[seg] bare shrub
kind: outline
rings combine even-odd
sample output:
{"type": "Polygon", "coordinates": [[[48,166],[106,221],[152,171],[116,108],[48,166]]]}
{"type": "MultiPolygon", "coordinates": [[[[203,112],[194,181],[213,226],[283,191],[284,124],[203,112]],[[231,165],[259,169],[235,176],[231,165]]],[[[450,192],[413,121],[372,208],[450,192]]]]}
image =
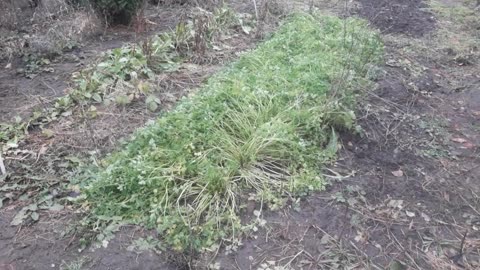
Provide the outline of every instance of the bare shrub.
{"type": "Polygon", "coordinates": [[[17,11],[16,5],[12,4],[16,2],[4,1],[0,1],[0,28],[11,30],[16,26],[18,21],[17,15],[17,11]]]}
{"type": "Polygon", "coordinates": [[[74,47],[86,39],[99,33],[103,22],[96,16],[94,12],[86,11],[72,11],[61,15],[58,19],[50,21],[50,26],[46,32],[40,31],[29,39],[29,43],[32,50],[37,53],[44,54],[55,54],[61,52],[64,48],[74,47]]]}
{"type": "Polygon", "coordinates": [[[0,35],[0,60],[13,58],[11,57],[18,55],[23,54],[26,48],[27,48],[26,43],[27,45],[26,37],[24,36],[20,36],[13,34],[12,35],[9,31],[8,34],[4,34],[8,32],[4,31],[0,30],[1,31],[2,31],[2,35],[0,35]]]}
{"type": "Polygon", "coordinates": [[[0,20],[9,20],[10,24],[0,24],[0,60],[30,53],[39,54],[45,56],[52,56],[61,53],[64,49],[76,46],[90,37],[99,33],[102,26],[102,22],[90,8],[76,9],[67,3],[67,0],[44,0],[35,8],[19,4],[19,2],[13,2],[17,4],[9,4],[10,2],[0,1],[0,14],[0,20]]]}
{"type": "Polygon", "coordinates": [[[34,22],[41,22],[45,20],[47,18],[54,18],[55,16],[59,16],[62,14],[70,13],[74,10],[73,9],[65,0],[42,0],[39,6],[35,9],[35,13],[33,18],[34,22]]]}
{"type": "Polygon", "coordinates": [[[212,10],[216,7],[218,7],[224,4],[225,0],[149,0],[150,4],[159,5],[163,5],[167,6],[172,5],[183,5],[188,4],[194,6],[201,7],[208,10],[212,10]]]}

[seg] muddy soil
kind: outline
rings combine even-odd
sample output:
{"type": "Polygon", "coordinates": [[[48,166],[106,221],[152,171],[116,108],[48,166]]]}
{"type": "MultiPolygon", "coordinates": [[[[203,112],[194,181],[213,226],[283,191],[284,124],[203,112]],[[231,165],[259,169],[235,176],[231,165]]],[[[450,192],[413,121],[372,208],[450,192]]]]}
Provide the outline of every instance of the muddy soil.
{"type": "MultiPolygon", "coordinates": [[[[9,174],[6,183],[4,178],[0,178],[0,188],[20,183],[30,186],[26,189],[0,190],[3,205],[0,209],[0,270],[9,269],[187,269],[192,259],[173,252],[157,251],[142,251],[132,247],[133,241],[141,237],[152,237],[152,233],[137,227],[123,227],[106,247],[82,249],[82,238],[91,232],[76,232],[74,224],[78,224],[81,214],[69,207],[64,198],[76,192],[68,185],[81,159],[91,162],[113,151],[123,140],[128,138],[134,131],[173,107],[178,100],[200,86],[202,82],[236,58],[239,52],[252,48],[257,40],[254,34],[248,35],[239,30],[223,37],[219,50],[208,50],[202,59],[196,58],[181,64],[177,71],[160,74],[152,83],[160,103],[159,110],[152,112],[146,109],[145,100],[139,99],[125,106],[105,105],[97,104],[96,117],[84,118],[84,108],[80,106],[73,108],[71,114],[45,126],[55,135],[47,139],[38,129],[30,130],[29,136],[14,150],[3,157],[9,174]],[[20,209],[45,195],[51,196],[65,208],[58,211],[41,210],[39,222],[28,221],[22,226],[9,226],[20,209]]],[[[54,98],[65,94],[65,89],[69,86],[71,73],[84,67],[102,52],[162,31],[169,31],[174,28],[181,16],[194,6],[173,6],[147,16],[153,27],[139,37],[131,27],[110,28],[102,37],[88,42],[82,47],[64,54],[51,63],[54,72],[48,73],[42,72],[29,79],[17,73],[15,69],[24,67],[25,63],[18,59],[11,62],[13,66],[0,74],[0,122],[9,122],[14,115],[27,116],[40,106],[48,106],[54,98]],[[73,57],[77,61],[70,62],[73,57]]],[[[244,3],[236,2],[233,7],[241,11],[245,10],[244,3]]],[[[2,68],[7,64],[1,63],[2,68]]]]}
{"type": "MultiPolygon", "coordinates": [[[[375,90],[365,89],[365,98],[360,101],[357,113],[364,134],[356,136],[346,133],[342,135],[343,148],[338,161],[324,172],[330,183],[326,191],[307,197],[281,211],[264,211],[262,217],[268,221],[266,227],[250,235],[234,253],[221,248],[215,258],[206,260],[167,252],[129,250],[132,240],[152,234],[137,227],[123,228],[107,248],[79,251],[81,235],[62,236],[76,218],[69,206],[58,212],[42,211],[40,222],[20,228],[8,225],[23,201],[18,201],[0,210],[0,269],[74,269],[67,266],[84,258],[83,269],[205,269],[208,264],[216,265],[220,269],[480,269],[480,85],[478,53],[471,53],[467,65],[451,52],[457,48],[445,49],[443,45],[424,53],[418,46],[435,37],[444,19],[426,9],[428,3],[418,0],[359,0],[360,4],[356,14],[369,20],[385,34],[386,53],[385,64],[377,78],[375,90]]],[[[34,136],[29,137],[26,147],[36,154],[45,145],[53,150],[41,154],[36,167],[25,168],[26,159],[35,162],[38,156],[17,156],[7,162],[17,170],[26,170],[17,177],[33,176],[31,182],[36,183],[40,171],[43,180],[54,178],[53,186],[68,182],[68,173],[58,166],[70,152],[111,151],[120,139],[157,115],[145,113],[140,104],[133,104],[125,110],[106,110],[93,122],[85,123],[72,116],[51,127],[57,135],[50,141],[34,136]]],[[[170,75],[159,83],[164,91],[165,105],[170,106],[189,89],[196,86],[220,66],[206,66],[170,75]]],[[[447,5],[464,6],[464,1],[449,0],[447,5]]],[[[331,9],[342,10],[341,2],[331,9]]]]}
{"type": "MultiPolygon", "coordinates": [[[[148,9],[145,15],[149,22],[146,28],[141,32],[137,32],[133,27],[125,26],[117,26],[104,29],[100,34],[89,39],[71,49],[64,52],[60,55],[46,56],[31,54],[32,57],[49,59],[49,64],[30,71],[28,67],[30,61],[29,54],[0,61],[0,104],[0,122],[13,122],[16,115],[26,119],[33,112],[49,106],[56,98],[65,95],[71,85],[71,77],[72,73],[82,70],[107,50],[120,47],[125,44],[138,42],[146,37],[173,29],[183,14],[187,13],[187,8],[178,6],[161,8],[152,7],[148,9]]],[[[28,22],[17,35],[29,34],[28,22]]],[[[22,20],[28,21],[29,9],[25,9],[19,17],[26,17],[22,20]]]]}
{"type": "Polygon", "coordinates": [[[126,250],[132,245],[132,240],[143,234],[138,228],[124,228],[107,248],[98,248],[94,250],[81,250],[81,246],[77,244],[78,240],[74,236],[64,237],[63,233],[73,221],[64,217],[69,216],[64,214],[51,215],[48,222],[42,222],[33,227],[11,229],[10,222],[11,216],[2,216],[0,223],[2,230],[0,237],[0,270],[24,270],[69,269],[100,269],[104,270],[111,269],[162,269],[171,270],[178,269],[168,257],[152,251],[142,252],[126,250]],[[73,268],[75,263],[82,262],[79,268],[73,268]]]}
{"type": "Polygon", "coordinates": [[[389,0],[359,0],[361,7],[359,10],[359,14],[367,19],[380,30],[385,33],[403,34],[413,36],[421,36],[433,30],[435,26],[435,22],[434,15],[430,12],[425,10],[428,8],[424,0],[397,0],[393,1],[389,0]]]}
{"type": "MultiPolygon", "coordinates": [[[[346,134],[342,137],[344,148],[337,163],[325,172],[330,178],[331,184],[326,191],[313,195],[281,212],[265,212],[263,217],[272,225],[262,232],[252,235],[235,254],[222,254],[218,259],[225,269],[301,269],[480,269],[480,201],[478,196],[480,191],[480,112],[480,90],[478,54],[473,55],[470,65],[452,64],[453,56],[447,54],[450,50],[435,50],[433,55],[419,53],[418,57],[413,58],[405,52],[404,36],[414,43],[430,39],[435,35],[437,18],[433,18],[433,13],[427,10],[425,1],[382,1],[360,0],[360,9],[356,11],[389,36],[385,37],[387,56],[383,74],[374,92],[368,91],[367,97],[359,105],[359,122],[365,133],[361,136],[346,134]],[[419,73],[412,66],[422,66],[419,73]]],[[[465,6],[463,1],[449,2],[444,5],[465,6]]],[[[478,28],[471,33],[478,34],[478,28]]]]}

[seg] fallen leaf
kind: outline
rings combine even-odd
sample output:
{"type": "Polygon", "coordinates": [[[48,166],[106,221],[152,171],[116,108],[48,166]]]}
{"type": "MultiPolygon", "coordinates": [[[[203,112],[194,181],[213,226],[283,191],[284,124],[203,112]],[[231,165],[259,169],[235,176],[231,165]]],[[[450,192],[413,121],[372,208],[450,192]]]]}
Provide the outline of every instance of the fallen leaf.
{"type": "Polygon", "coordinates": [[[407,268],[407,267],[398,261],[396,261],[396,260],[392,262],[389,267],[390,270],[406,270],[407,268]]]}
{"type": "Polygon", "coordinates": [[[39,214],[36,212],[32,212],[31,214],[31,218],[35,221],[37,221],[39,218],[39,214]]]}
{"type": "Polygon", "coordinates": [[[446,201],[449,202],[450,200],[449,194],[446,192],[444,192],[443,196],[446,201]]]}
{"type": "Polygon", "coordinates": [[[59,204],[55,204],[51,206],[48,209],[51,211],[60,211],[64,209],[64,206],[59,204]]]}
{"type": "Polygon", "coordinates": [[[38,152],[37,156],[43,155],[46,154],[47,150],[48,150],[48,146],[44,144],[45,145],[42,145],[38,152]]]}
{"type": "Polygon", "coordinates": [[[61,115],[65,117],[67,117],[71,115],[72,115],[73,111],[72,113],[72,110],[68,110],[64,112],[61,114],[61,115]]]}
{"type": "Polygon", "coordinates": [[[330,240],[330,236],[328,234],[324,234],[321,239],[320,242],[320,243],[324,245],[328,244],[330,240]]]}
{"type": "Polygon", "coordinates": [[[399,169],[400,170],[394,171],[392,171],[392,175],[396,176],[397,177],[402,177],[404,175],[403,171],[399,169]]]}
{"type": "Polygon", "coordinates": [[[403,208],[403,200],[391,200],[390,202],[389,200],[388,206],[392,208],[396,208],[401,209],[403,208]]]}
{"type": "Polygon", "coordinates": [[[54,134],[53,130],[49,129],[44,129],[43,128],[42,133],[45,137],[50,138],[54,136],[54,134]]]}
{"type": "Polygon", "coordinates": [[[421,213],[421,215],[423,218],[427,223],[430,222],[431,219],[430,218],[427,214],[423,213],[421,213]]]}
{"type": "Polygon", "coordinates": [[[33,203],[23,208],[22,210],[28,210],[33,212],[38,210],[38,205],[35,203],[33,203]]]}
{"type": "Polygon", "coordinates": [[[452,138],[451,140],[454,142],[460,143],[464,143],[468,141],[467,140],[462,138],[452,138]]]}
{"type": "Polygon", "coordinates": [[[10,225],[15,226],[22,224],[24,220],[25,220],[28,215],[27,216],[27,212],[24,208],[17,213],[10,224],[10,225]]]}
{"type": "Polygon", "coordinates": [[[365,234],[363,232],[357,231],[357,234],[355,238],[353,239],[357,242],[363,243],[366,242],[367,238],[365,234]]]}
{"type": "Polygon", "coordinates": [[[407,216],[410,217],[415,217],[415,213],[414,212],[406,211],[405,211],[407,216]]]}

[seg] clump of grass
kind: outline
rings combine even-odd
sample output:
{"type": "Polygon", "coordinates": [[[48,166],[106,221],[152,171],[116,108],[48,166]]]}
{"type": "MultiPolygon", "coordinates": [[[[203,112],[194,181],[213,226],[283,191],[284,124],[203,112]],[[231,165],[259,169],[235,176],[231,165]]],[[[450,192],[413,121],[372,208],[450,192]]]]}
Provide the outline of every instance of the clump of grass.
{"type": "MultiPolygon", "coordinates": [[[[436,34],[436,39],[433,40],[435,45],[440,43],[441,47],[451,48],[457,53],[463,56],[473,54],[478,51],[477,49],[479,40],[479,36],[476,34],[480,26],[480,17],[473,8],[468,6],[468,2],[460,3],[454,6],[443,4],[439,1],[431,0],[430,3],[431,8],[440,19],[438,23],[440,26],[436,34]]],[[[433,47],[439,47],[438,45],[433,47]]]]}
{"type": "Polygon", "coordinates": [[[239,236],[242,226],[238,215],[240,203],[252,196],[267,203],[286,196],[293,196],[323,189],[325,184],[320,172],[322,165],[335,158],[336,142],[335,129],[352,128],[354,121],[353,107],[355,86],[366,83],[366,65],[377,61],[383,50],[376,33],[369,29],[365,22],[355,19],[344,20],[334,17],[299,14],[291,17],[270,39],[210,80],[197,94],[182,101],[177,108],[161,117],[152,125],[136,133],[124,150],[113,154],[105,160],[105,167],[83,190],[94,215],[104,220],[121,218],[124,222],[141,223],[158,229],[166,242],[177,249],[209,247],[221,239],[230,240],[239,236]]]}

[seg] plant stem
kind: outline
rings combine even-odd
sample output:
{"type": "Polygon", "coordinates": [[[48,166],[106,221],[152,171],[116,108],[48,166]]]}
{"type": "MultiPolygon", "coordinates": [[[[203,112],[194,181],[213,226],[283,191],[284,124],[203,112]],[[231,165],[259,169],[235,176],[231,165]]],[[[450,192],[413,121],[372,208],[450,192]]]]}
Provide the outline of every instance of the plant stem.
{"type": "Polygon", "coordinates": [[[2,175],[6,175],[6,169],[3,161],[2,154],[0,151],[0,171],[2,175]]]}

